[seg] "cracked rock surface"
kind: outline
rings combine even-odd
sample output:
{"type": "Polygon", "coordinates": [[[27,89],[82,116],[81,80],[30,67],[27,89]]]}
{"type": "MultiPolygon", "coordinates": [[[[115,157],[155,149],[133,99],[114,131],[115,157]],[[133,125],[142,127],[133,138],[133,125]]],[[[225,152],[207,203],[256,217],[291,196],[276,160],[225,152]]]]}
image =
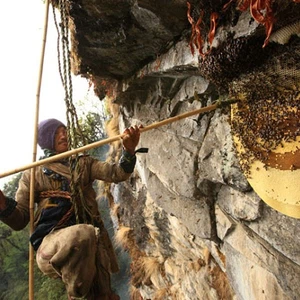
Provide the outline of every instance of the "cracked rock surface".
{"type": "MultiPolygon", "coordinates": [[[[133,295],[138,295],[145,299],[178,299],[183,300],[212,299],[237,299],[242,300],[265,299],[298,299],[300,294],[300,256],[299,219],[287,216],[268,206],[252,188],[240,166],[232,136],[230,106],[200,115],[197,115],[144,133],[141,138],[140,146],[149,148],[149,154],[139,154],[136,169],[129,182],[110,186],[119,205],[119,224],[130,228],[131,248],[127,249],[131,257],[132,270],[131,290],[133,295]]],[[[272,58],[287,55],[292,51],[298,60],[294,62],[295,93],[299,92],[300,33],[298,27],[300,20],[300,4],[289,0],[274,0],[273,10],[276,21],[273,28],[274,35],[266,47],[262,48],[266,35],[265,27],[255,21],[248,10],[242,12],[237,9],[235,0],[225,12],[221,8],[229,1],[191,1],[191,15],[196,21],[203,10],[203,19],[201,26],[204,50],[209,49],[207,36],[209,32],[211,12],[219,12],[219,19],[211,51],[204,58],[197,50],[192,54],[190,44],[192,28],[188,18],[186,1],[115,0],[111,1],[76,0],[69,1],[70,27],[72,34],[72,60],[74,73],[92,80],[96,93],[102,100],[107,94],[118,107],[120,131],[132,124],[148,125],[167,118],[211,104],[218,99],[227,99],[233,94],[238,97],[250,94],[247,83],[257,76],[262,67],[272,58]]],[[[260,88],[267,82],[272,84],[272,78],[261,77],[260,82],[249,87],[253,97],[263,97],[264,93],[260,88]]]]}

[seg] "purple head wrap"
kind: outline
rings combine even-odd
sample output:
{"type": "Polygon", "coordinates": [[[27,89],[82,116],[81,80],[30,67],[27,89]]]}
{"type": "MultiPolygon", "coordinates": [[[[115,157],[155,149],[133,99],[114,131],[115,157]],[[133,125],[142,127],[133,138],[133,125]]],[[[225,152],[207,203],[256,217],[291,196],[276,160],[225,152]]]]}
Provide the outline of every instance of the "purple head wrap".
{"type": "Polygon", "coordinates": [[[63,124],[63,123],[58,120],[51,118],[53,119],[47,119],[43,121],[40,122],[38,126],[38,143],[41,148],[44,149],[54,150],[55,144],[54,146],[55,134],[56,130],[61,126],[67,127],[63,124]]]}

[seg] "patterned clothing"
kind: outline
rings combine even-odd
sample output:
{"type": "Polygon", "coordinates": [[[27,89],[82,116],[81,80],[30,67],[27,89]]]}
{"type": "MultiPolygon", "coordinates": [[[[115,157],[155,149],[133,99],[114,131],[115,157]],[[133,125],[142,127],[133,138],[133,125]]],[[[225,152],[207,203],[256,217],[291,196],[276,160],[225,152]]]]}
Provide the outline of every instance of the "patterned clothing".
{"type": "MultiPolygon", "coordinates": [[[[35,250],[38,250],[42,242],[42,248],[49,249],[49,244],[53,243],[50,236],[63,235],[67,240],[68,236],[72,239],[63,241],[70,246],[63,251],[71,250],[77,246],[71,244],[76,240],[73,235],[64,234],[63,232],[69,230],[73,227],[82,230],[89,227],[84,227],[88,225],[76,227],[76,220],[69,193],[69,184],[71,180],[71,176],[69,168],[66,161],[59,161],[40,166],[35,168],[35,200],[36,208],[34,226],[35,230],[30,240],[35,250]],[[65,217],[70,211],[70,217],[65,217]],[[61,222],[62,218],[66,218],[64,222],[61,222]]],[[[77,173],[74,174],[74,182],[80,182],[84,200],[92,216],[91,224],[94,224],[100,233],[96,235],[97,241],[96,245],[101,245],[102,253],[106,258],[106,264],[111,269],[106,271],[116,272],[118,269],[117,261],[111,241],[107,232],[103,225],[96,200],[96,194],[93,188],[93,184],[94,180],[99,180],[116,183],[127,180],[133,171],[137,159],[124,150],[119,162],[115,164],[100,161],[88,156],[81,156],[78,161],[79,169],[81,174],[80,179],[77,173]]],[[[30,215],[29,207],[30,177],[30,170],[26,170],[22,175],[16,195],[16,201],[6,197],[6,209],[0,212],[0,220],[8,225],[15,230],[21,230],[29,223],[30,215]]],[[[68,286],[61,273],[57,272],[57,266],[51,265],[51,258],[57,253],[53,249],[60,249],[53,247],[48,263],[55,273],[61,276],[67,287],[70,296],[76,295],[76,291],[72,291],[72,287],[68,286]]],[[[64,269],[65,274],[70,273],[74,273],[75,270],[68,270],[68,262],[64,261],[65,266],[60,265],[60,268],[64,269]]],[[[85,259],[77,261],[79,265],[75,268],[84,269],[85,259]]],[[[90,287],[88,282],[85,291],[90,287]]],[[[80,249],[80,253],[84,253],[84,249],[80,249]]],[[[95,262],[95,257],[90,259],[95,262]]],[[[96,247],[93,240],[93,247],[96,247]]],[[[65,257],[69,255],[64,253],[65,257]]]]}

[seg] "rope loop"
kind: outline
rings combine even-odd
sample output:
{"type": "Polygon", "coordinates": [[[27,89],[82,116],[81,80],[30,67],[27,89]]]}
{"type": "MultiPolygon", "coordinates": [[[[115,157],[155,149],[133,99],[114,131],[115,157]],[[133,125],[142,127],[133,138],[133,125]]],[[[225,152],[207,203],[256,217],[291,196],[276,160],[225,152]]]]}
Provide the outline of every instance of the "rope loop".
{"type": "MultiPolygon", "coordinates": [[[[73,101],[73,88],[71,70],[69,27],[69,8],[67,0],[59,0],[58,5],[60,13],[60,22],[58,26],[54,5],[53,9],[55,25],[58,33],[57,48],[58,55],[59,73],[65,93],[66,117],[67,121],[68,143],[68,149],[75,149],[87,143],[80,127],[76,110],[73,101]]],[[[69,157],[69,161],[71,177],[70,188],[72,197],[71,200],[73,202],[74,210],[76,217],[77,223],[83,222],[86,223],[93,220],[91,212],[83,196],[81,185],[81,179],[82,171],[79,162],[79,153],[74,156],[69,157]]]]}

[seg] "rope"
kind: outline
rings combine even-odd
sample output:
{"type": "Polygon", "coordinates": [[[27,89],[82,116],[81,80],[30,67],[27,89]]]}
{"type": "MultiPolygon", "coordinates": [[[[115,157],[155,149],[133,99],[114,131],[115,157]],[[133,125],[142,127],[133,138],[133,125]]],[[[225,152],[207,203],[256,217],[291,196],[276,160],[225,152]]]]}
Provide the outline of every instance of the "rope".
{"type": "MultiPolygon", "coordinates": [[[[73,103],[73,89],[71,71],[69,36],[69,26],[68,9],[66,5],[67,0],[60,0],[59,5],[61,22],[60,25],[60,38],[58,41],[58,49],[62,48],[62,53],[58,52],[59,70],[61,79],[65,92],[66,115],[68,135],[68,148],[73,149],[78,147],[80,143],[80,139],[84,144],[86,143],[80,127],[75,107],[73,103]],[[61,55],[62,57],[62,68],[61,65],[61,55]]],[[[71,191],[73,204],[77,223],[79,223],[81,218],[86,224],[89,220],[93,220],[91,212],[83,196],[83,194],[80,181],[83,170],[80,169],[78,153],[73,157],[69,157],[69,162],[71,177],[70,187],[71,191]],[[75,176],[76,172],[78,176],[75,176]]],[[[56,27],[58,28],[56,20],[56,27]]]]}
{"type": "Polygon", "coordinates": [[[50,191],[46,191],[40,192],[39,197],[42,198],[59,197],[67,199],[71,199],[71,196],[69,192],[65,191],[49,190],[50,191]]]}

